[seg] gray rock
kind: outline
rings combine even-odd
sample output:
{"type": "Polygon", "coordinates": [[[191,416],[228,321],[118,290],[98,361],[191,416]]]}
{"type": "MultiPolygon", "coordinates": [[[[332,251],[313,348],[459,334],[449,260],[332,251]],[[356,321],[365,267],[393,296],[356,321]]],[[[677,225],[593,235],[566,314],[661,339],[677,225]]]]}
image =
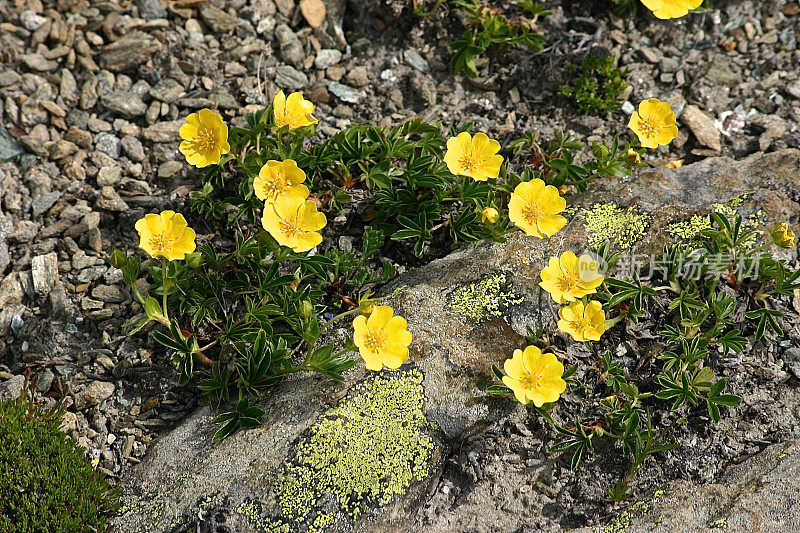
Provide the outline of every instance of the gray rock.
{"type": "Polygon", "coordinates": [[[49,22],[47,18],[38,14],[31,10],[24,10],[20,15],[20,21],[24,27],[28,30],[33,32],[33,31],[37,30],[46,23],[49,22]]]}
{"type": "Polygon", "coordinates": [[[172,78],[162,78],[154,87],[150,89],[149,94],[154,98],[163,102],[172,103],[179,99],[185,92],[184,87],[176,80],[172,78]]]}
{"type": "Polygon", "coordinates": [[[133,118],[144,115],[147,110],[147,105],[137,96],[129,91],[111,91],[101,97],[101,101],[106,108],[114,113],[121,115],[127,118],[133,118]]]}
{"type": "Polygon", "coordinates": [[[120,197],[113,187],[109,186],[105,186],[101,188],[101,194],[96,203],[97,208],[109,211],[120,212],[128,211],[129,207],[125,201],[120,197]]]}
{"type": "Polygon", "coordinates": [[[215,33],[225,33],[234,30],[238,23],[237,18],[223,10],[210,3],[206,3],[201,7],[200,12],[201,17],[215,33]]]}
{"type": "Polygon", "coordinates": [[[47,59],[40,54],[33,53],[35,54],[23,54],[19,57],[23,64],[29,69],[42,72],[52,71],[58,68],[59,64],[57,61],[52,61],[47,59]]]}
{"type": "Polygon", "coordinates": [[[106,166],[99,169],[96,178],[97,183],[99,187],[114,186],[122,179],[120,166],[106,166]]]}
{"type": "MultiPolygon", "coordinates": [[[[794,531],[793,518],[800,515],[800,502],[797,497],[800,487],[800,440],[795,439],[785,443],[771,446],[754,457],[736,465],[729,467],[719,482],[710,484],[676,482],[655,497],[636,504],[640,512],[624,514],[609,526],[608,531],[623,530],[630,533],[666,533],[680,531],[724,531],[732,533],[771,532],[787,532],[794,531]]],[[[573,533],[594,533],[595,529],[583,528],[573,533]]]]}
{"type": "Polygon", "coordinates": [[[65,139],[60,139],[51,145],[48,150],[50,159],[58,160],[73,154],[78,151],[78,146],[74,143],[65,139]]]}
{"type": "Polygon", "coordinates": [[[66,68],[61,70],[61,80],[59,88],[59,94],[67,106],[71,107],[77,104],[80,96],[76,79],[70,70],[66,68]]]}
{"type": "Polygon", "coordinates": [[[299,71],[293,67],[287,65],[283,65],[276,68],[276,73],[275,82],[279,87],[290,90],[297,90],[305,87],[310,83],[305,73],[299,71]]]}
{"type": "Polygon", "coordinates": [[[416,71],[412,71],[410,78],[410,82],[411,86],[426,105],[431,106],[435,105],[437,98],[437,90],[435,82],[431,77],[416,71]]]}
{"type": "Polygon", "coordinates": [[[31,272],[34,290],[40,296],[47,296],[59,280],[58,265],[58,257],[55,251],[47,254],[33,257],[31,264],[31,272]]]}
{"type": "Polygon", "coordinates": [[[120,143],[123,150],[128,157],[133,161],[138,162],[142,162],[146,157],[143,145],[137,138],[131,135],[127,135],[122,138],[120,143]]]}
{"type": "Polygon", "coordinates": [[[85,389],[75,395],[74,400],[74,405],[77,410],[82,410],[100,403],[111,397],[115,390],[115,386],[113,383],[100,381],[92,381],[85,389]]]}
{"type": "Polygon", "coordinates": [[[19,142],[26,148],[37,155],[46,156],[47,152],[46,144],[50,139],[48,128],[43,124],[38,124],[33,127],[28,135],[19,137],[19,142]]]}
{"type": "Polygon", "coordinates": [[[742,82],[741,74],[737,73],[733,68],[732,64],[729,59],[721,57],[716,57],[710,64],[707,69],[705,74],[705,78],[714,84],[725,87],[735,86],[742,82]]]}
{"type": "Polygon", "coordinates": [[[430,71],[430,67],[428,63],[417,50],[409,49],[404,52],[404,56],[407,63],[420,72],[426,72],[430,71]]]}
{"type": "Polygon", "coordinates": [[[24,150],[14,139],[8,132],[4,125],[0,125],[0,161],[6,161],[24,154],[24,150]]]}
{"type": "Polygon", "coordinates": [[[274,35],[278,41],[282,57],[285,62],[297,67],[301,66],[305,58],[302,44],[299,39],[287,24],[280,24],[275,29],[274,35]]]}
{"type": "Polygon", "coordinates": [[[119,138],[112,134],[107,132],[100,132],[95,137],[95,149],[115,159],[119,158],[121,154],[121,142],[119,138]]]}
{"type": "Polygon", "coordinates": [[[349,103],[358,103],[362,97],[362,92],[350,86],[337,82],[332,81],[328,83],[328,90],[342,101],[349,103]]]}
{"type": "Polygon", "coordinates": [[[106,285],[97,285],[92,291],[92,297],[103,302],[112,303],[119,303],[126,300],[126,296],[118,286],[106,285]]]}
{"type": "Polygon", "coordinates": [[[61,196],[61,191],[51,191],[51,192],[38,195],[33,199],[31,208],[33,217],[37,218],[46,212],[61,196]]]}
{"type": "Polygon", "coordinates": [[[165,179],[169,179],[175,177],[181,171],[183,167],[183,163],[176,161],[165,161],[159,165],[157,174],[159,178],[165,179]]]}
{"type": "MultiPolygon", "coordinates": [[[[765,225],[800,216],[800,206],[792,200],[800,158],[799,150],[786,150],[735,161],[725,158],[712,158],[674,170],[654,167],[623,178],[597,179],[588,192],[574,198],[575,211],[567,227],[551,239],[528,238],[520,232],[509,233],[506,243],[478,242],[403,275],[384,288],[385,293],[399,292],[388,302],[405,319],[414,336],[410,360],[400,371],[369,374],[359,365],[341,384],[303,375],[278,386],[262,404],[268,414],[260,428],[235,434],[216,446],[211,444],[213,413],[203,407],[161,438],[124,481],[127,512],[114,520],[123,532],[163,530],[180,514],[197,514],[197,501],[212,494],[228,503],[230,526],[243,533],[259,531],[268,527],[305,531],[313,517],[331,513],[330,531],[353,531],[354,525],[339,506],[343,503],[365,511],[357,522],[369,531],[444,531],[425,527],[417,511],[437,488],[442,456],[449,446],[459,449],[470,435],[505,416],[514,406],[513,402],[485,402],[491,364],[499,364],[524,342],[528,328],[555,327],[552,311],[538,284],[540,272],[550,258],[569,248],[580,252],[587,243],[607,242],[612,251],[660,252],[667,235],[664,228],[707,210],[710,204],[740,198],[743,212],[763,211],[765,225]],[[411,471],[423,473],[391,484],[399,488],[387,495],[379,476],[396,474],[395,448],[384,440],[381,419],[394,419],[390,431],[400,431],[400,442],[416,441],[418,459],[411,471]],[[627,206],[637,206],[637,221],[621,228],[604,227],[591,219],[597,204],[624,213],[627,206]],[[363,499],[368,492],[351,488],[355,471],[358,479],[377,479],[378,497],[363,499]],[[347,450],[347,460],[335,467],[330,456],[343,457],[337,450],[347,450]],[[432,433],[411,431],[424,418],[432,433]],[[377,439],[377,457],[358,451],[373,444],[377,439]],[[339,405],[331,410],[322,400],[339,405]]],[[[496,513],[511,503],[497,498],[519,498],[519,492],[487,490],[479,505],[460,499],[449,513],[466,513],[446,531],[516,531],[542,515],[544,502],[517,506],[520,512],[496,513]]],[[[796,465],[768,475],[759,473],[751,479],[780,484],[780,496],[798,493],[796,465]]],[[[747,503],[758,513],[758,497],[769,498],[763,490],[747,503]]],[[[797,498],[779,503],[796,515],[797,498]]],[[[759,482],[737,486],[761,491],[759,482]]],[[[770,500],[769,509],[780,509],[778,500],[770,500]]],[[[662,531],[687,531],[679,526],[662,531]]],[[[788,455],[800,457],[794,447],[788,455]]]]}
{"type": "Polygon", "coordinates": [[[317,52],[314,63],[314,64],[317,69],[326,69],[338,63],[342,57],[342,53],[336,49],[322,49],[317,52]]]}
{"type": "Polygon", "coordinates": [[[0,401],[13,401],[20,397],[25,383],[25,377],[20,374],[14,376],[10,379],[0,383],[0,401]]]}
{"type": "Polygon", "coordinates": [[[713,120],[695,105],[687,105],[682,113],[681,120],[691,131],[700,144],[716,151],[720,151],[722,147],[720,133],[715,126],[713,120]]]}
{"type": "Polygon", "coordinates": [[[233,95],[226,91],[219,90],[209,93],[208,98],[210,100],[214,103],[217,108],[222,109],[237,109],[241,107],[233,95]]]}
{"type": "Polygon", "coordinates": [[[156,143],[161,143],[181,140],[179,130],[184,121],[168,121],[154,124],[144,129],[142,132],[144,139],[156,143]]]}
{"type": "Polygon", "coordinates": [[[103,68],[117,72],[131,71],[148,60],[162,48],[161,43],[154,37],[146,33],[140,31],[136,31],[128,35],[105,47],[100,57],[100,63],[103,68]]]}
{"type": "Polygon", "coordinates": [[[167,17],[167,11],[161,4],[160,0],[138,0],[137,5],[138,3],[139,12],[141,17],[147,19],[159,19],[167,17]]]}
{"type": "Polygon", "coordinates": [[[22,78],[20,74],[12,70],[6,70],[1,72],[0,73],[0,87],[4,87],[15,84],[20,82],[22,78]]]}

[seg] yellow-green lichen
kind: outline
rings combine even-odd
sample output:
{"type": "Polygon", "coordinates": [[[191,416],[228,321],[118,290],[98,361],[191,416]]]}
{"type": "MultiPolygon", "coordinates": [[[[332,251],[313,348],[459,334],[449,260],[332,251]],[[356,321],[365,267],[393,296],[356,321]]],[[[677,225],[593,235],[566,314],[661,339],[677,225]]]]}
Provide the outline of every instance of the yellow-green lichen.
{"type": "Polygon", "coordinates": [[[617,248],[626,249],[635,245],[645,236],[651,215],[640,212],[632,206],[624,210],[612,202],[608,203],[601,203],[579,210],[579,216],[585,221],[587,243],[594,249],[605,243],[613,244],[617,248]]]}
{"type": "Polygon", "coordinates": [[[522,303],[524,297],[515,294],[508,287],[508,279],[506,273],[503,272],[489,275],[460,287],[451,292],[449,296],[449,305],[452,310],[474,321],[478,322],[495,317],[502,317],[502,309],[509,305],[522,303]]]}
{"type": "Polygon", "coordinates": [[[276,500],[284,521],[308,525],[310,531],[322,531],[333,523],[334,514],[322,513],[320,509],[329,509],[331,503],[351,518],[357,517],[369,507],[386,505],[395,497],[405,493],[412,482],[424,480],[428,473],[433,441],[426,431],[430,426],[423,413],[422,375],[416,370],[405,372],[375,375],[356,386],[338,406],[326,412],[296,443],[283,475],[276,485],[276,500]]]}
{"type": "Polygon", "coordinates": [[[602,533],[624,533],[631,524],[633,520],[644,517],[651,513],[654,505],[665,492],[659,490],[654,493],[652,498],[648,501],[640,501],[635,503],[618,515],[615,521],[601,529],[602,533]]]}
{"type": "Polygon", "coordinates": [[[708,526],[709,528],[713,528],[724,529],[728,527],[727,520],[727,518],[721,518],[711,522],[708,526]]]}
{"type": "MultiPolygon", "coordinates": [[[[703,230],[712,228],[710,214],[696,214],[685,220],[677,221],[667,226],[665,230],[670,237],[682,241],[690,242],[696,240],[703,230]]],[[[741,194],[724,203],[715,203],[711,205],[710,213],[717,213],[729,218],[735,217],[748,195],[741,194]]],[[[764,212],[760,210],[743,218],[743,231],[751,231],[764,223],[764,212]]],[[[750,247],[756,243],[757,238],[755,234],[743,244],[750,247]]]]}

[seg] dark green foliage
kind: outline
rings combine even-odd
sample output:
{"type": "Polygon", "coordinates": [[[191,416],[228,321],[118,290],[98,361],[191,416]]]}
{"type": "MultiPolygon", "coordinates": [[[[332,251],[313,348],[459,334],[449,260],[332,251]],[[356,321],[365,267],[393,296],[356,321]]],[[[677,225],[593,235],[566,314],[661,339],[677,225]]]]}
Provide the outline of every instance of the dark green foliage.
{"type": "Polygon", "coordinates": [[[108,529],[107,519],[118,507],[119,489],[111,489],[102,473],[94,469],[90,461],[76,443],[59,429],[63,413],[61,409],[42,411],[32,404],[26,390],[18,400],[0,403],[0,531],[7,533],[70,533],[104,531],[108,529]]]}
{"type": "Polygon", "coordinates": [[[450,47],[454,53],[451,62],[451,70],[454,75],[462,72],[471,78],[477,76],[476,59],[492,47],[501,51],[514,46],[524,46],[533,51],[539,51],[543,49],[544,35],[531,30],[531,21],[549,14],[541,5],[531,0],[516,0],[516,6],[531,16],[532,19],[521,17],[516,20],[511,19],[498,9],[486,6],[481,0],[453,0],[452,3],[463,8],[467,16],[468,27],[461,39],[451,43],[450,47]]]}
{"type": "Polygon", "coordinates": [[[622,105],[618,98],[628,85],[626,78],[630,73],[630,69],[621,69],[615,66],[615,58],[611,55],[596,56],[588,55],[584,59],[580,67],[576,69],[574,65],[570,66],[570,71],[577,75],[573,84],[562,87],[558,91],[560,95],[570,99],[576,103],[581,113],[600,113],[617,110],[622,105]]]}

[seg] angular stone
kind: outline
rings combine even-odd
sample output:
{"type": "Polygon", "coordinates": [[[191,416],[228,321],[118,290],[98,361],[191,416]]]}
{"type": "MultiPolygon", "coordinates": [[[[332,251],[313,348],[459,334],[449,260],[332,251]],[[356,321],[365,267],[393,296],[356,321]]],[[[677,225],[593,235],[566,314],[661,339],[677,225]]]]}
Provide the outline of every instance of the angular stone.
{"type": "Polygon", "coordinates": [[[73,154],[78,151],[78,145],[68,140],[62,139],[52,144],[49,149],[49,155],[50,159],[57,160],[73,154]]]}
{"type": "Polygon", "coordinates": [[[58,268],[58,257],[55,251],[45,255],[34,256],[31,262],[31,273],[35,292],[40,296],[46,296],[53,288],[58,281],[59,277],[58,268]]]}
{"type": "Polygon", "coordinates": [[[6,381],[0,383],[0,401],[13,401],[20,397],[25,383],[25,375],[19,374],[6,381]]]}
{"type": "Polygon", "coordinates": [[[291,90],[296,90],[301,89],[307,86],[309,82],[308,78],[306,74],[288,65],[283,65],[276,68],[276,73],[275,82],[279,87],[291,90]]]}
{"type": "Polygon", "coordinates": [[[300,9],[302,14],[308,23],[313,28],[317,28],[321,26],[325,19],[327,11],[325,4],[322,0],[300,0],[300,9]]]}
{"type": "Polygon", "coordinates": [[[179,99],[185,92],[184,87],[179,82],[172,78],[162,78],[154,87],[150,89],[149,94],[154,98],[163,102],[172,103],[179,99]]]}
{"type": "Polygon", "coordinates": [[[125,201],[120,197],[113,187],[109,186],[105,186],[101,188],[101,194],[96,203],[97,208],[109,211],[122,212],[126,211],[130,208],[125,201]]]}
{"type": "Polygon", "coordinates": [[[45,58],[40,54],[21,54],[20,59],[25,66],[29,69],[42,72],[52,71],[58,68],[59,64],[57,61],[52,61],[45,58]]]}
{"type": "Polygon", "coordinates": [[[92,406],[97,405],[110,397],[115,392],[115,386],[113,383],[100,381],[92,381],[84,390],[76,394],[74,400],[75,409],[82,410],[92,406]]]}
{"type": "Polygon", "coordinates": [[[132,70],[145,62],[162,48],[161,43],[154,37],[146,33],[140,31],[136,31],[128,35],[105,47],[102,52],[100,59],[101,66],[106,69],[117,72],[123,72],[132,70]]]}
{"type": "Polygon", "coordinates": [[[331,81],[328,85],[328,90],[343,102],[352,103],[357,103],[361,100],[362,94],[360,91],[350,86],[337,82],[331,81]]]}
{"type": "Polygon", "coordinates": [[[128,118],[133,118],[144,115],[147,110],[147,105],[137,96],[129,91],[112,91],[102,96],[101,101],[108,110],[128,118]]]}
{"type": "Polygon", "coordinates": [[[205,3],[200,10],[200,15],[213,31],[217,33],[223,33],[231,31],[235,29],[238,23],[237,18],[223,10],[210,3],[205,3]]]}
{"type": "Polygon", "coordinates": [[[31,206],[33,217],[37,218],[46,212],[61,196],[61,191],[50,191],[52,192],[36,195],[31,206]]]}
{"type": "Polygon", "coordinates": [[[22,146],[20,146],[8,132],[4,125],[0,125],[0,161],[6,161],[19,156],[24,153],[22,146]]]}
{"type": "Polygon", "coordinates": [[[281,53],[281,56],[284,61],[297,67],[303,63],[305,56],[302,45],[299,39],[287,24],[280,24],[275,29],[275,36],[278,41],[281,53]]]}
{"type": "Polygon", "coordinates": [[[168,121],[154,124],[144,129],[142,132],[143,137],[149,141],[159,143],[177,141],[181,139],[180,137],[179,130],[184,121],[168,121]]]}
{"type": "Polygon", "coordinates": [[[317,52],[314,64],[317,69],[326,69],[338,63],[342,57],[342,53],[336,49],[322,49],[317,52]]]}
{"type": "Polygon", "coordinates": [[[696,106],[692,105],[687,105],[681,116],[681,120],[691,131],[700,144],[716,151],[720,151],[722,147],[720,133],[715,126],[712,119],[696,106]]]}

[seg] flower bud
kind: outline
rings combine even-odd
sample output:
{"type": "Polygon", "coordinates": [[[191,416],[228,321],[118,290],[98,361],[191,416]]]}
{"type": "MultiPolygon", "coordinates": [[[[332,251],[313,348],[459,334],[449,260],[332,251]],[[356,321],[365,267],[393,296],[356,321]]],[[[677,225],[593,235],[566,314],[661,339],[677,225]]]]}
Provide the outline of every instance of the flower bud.
{"type": "Polygon", "coordinates": [[[299,306],[299,310],[298,310],[300,317],[305,318],[310,318],[314,313],[314,306],[310,300],[306,299],[300,302],[299,306]]]}
{"type": "Polygon", "coordinates": [[[499,218],[499,214],[496,208],[491,207],[487,207],[482,210],[481,215],[481,221],[485,223],[493,224],[497,222],[499,218]]]}
{"type": "Polygon", "coordinates": [[[783,222],[775,226],[770,232],[770,233],[775,245],[784,248],[792,248],[795,244],[795,233],[789,229],[787,223],[783,222]]]}

